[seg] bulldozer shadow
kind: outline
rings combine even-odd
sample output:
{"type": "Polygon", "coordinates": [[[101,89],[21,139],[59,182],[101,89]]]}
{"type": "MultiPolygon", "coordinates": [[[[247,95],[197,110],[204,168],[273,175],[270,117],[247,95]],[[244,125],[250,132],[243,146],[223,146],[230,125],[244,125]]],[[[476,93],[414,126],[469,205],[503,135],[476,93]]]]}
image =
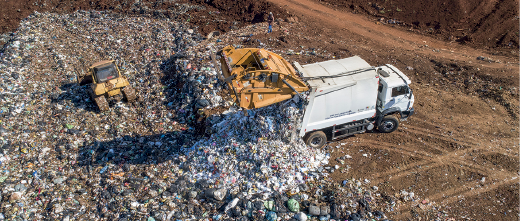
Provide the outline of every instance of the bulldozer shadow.
{"type": "Polygon", "coordinates": [[[64,107],[68,109],[72,107],[69,107],[68,104],[72,103],[74,108],[84,109],[83,110],[91,112],[99,111],[97,107],[90,97],[88,93],[88,86],[80,86],[76,83],[65,83],[59,87],[61,93],[52,93],[50,97],[51,99],[51,104],[61,107],[64,107]],[[71,102],[66,102],[68,100],[71,102]]]}
{"type": "MultiPolygon", "coordinates": [[[[101,111],[98,107],[94,102],[89,94],[89,85],[83,85],[81,86],[76,83],[66,83],[59,87],[61,93],[59,94],[55,93],[51,95],[51,104],[57,104],[61,107],[64,107],[68,109],[73,107],[69,107],[68,104],[72,103],[74,108],[82,109],[89,112],[99,113],[101,111]],[[71,102],[66,102],[68,100],[71,102]]],[[[119,102],[125,101],[123,95],[120,94],[113,97],[108,98],[107,100],[109,107],[113,107],[117,106],[119,102]]]]}
{"type": "MultiPolygon", "coordinates": [[[[191,147],[194,143],[205,135],[205,118],[199,121],[195,101],[187,102],[194,94],[194,86],[185,85],[185,83],[194,80],[189,77],[196,74],[190,68],[190,60],[185,60],[185,56],[180,52],[161,61],[159,65],[160,74],[155,74],[146,66],[135,70],[141,76],[132,79],[136,84],[143,101],[132,104],[124,103],[137,106],[137,114],[146,114],[149,109],[157,105],[155,111],[164,111],[168,112],[161,117],[169,118],[169,128],[161,131],[152,130],[153,126],[143,122],[137,122],[144,125],[150,131],[120,131],[115,127],[100,130],[86,131],[93,139],[73,148],[71,144],[66,144],[74,153],[71,160],[75,162],[74,167],[79,169],[96,170],[88,172],[92,175],[96,173],[105,177],[106,173],[99,172],[99,167],[110,165],[120,166],[125,165],[134,165],[140,168],[140,165],[160,164],[172,160],[177,164],[175,156],[184,155],[183,150],[191,147]],[[100,141],[99,137],[106,137],[107,133],[111,138],[100,141]],[[162,87],[157,87],[156,83],[160,83],[162,87]]],[[[82,86],[76,83],[64,84],[59,88],[63,91],[51,101],[57,103],[70,103],[63,101],[70,100],[75,108],[81,108],[87,111],[99,112],[99,110],[88,94],[88,85],[82,86]]],[[[114,111],[113,104],[109,102],[111,107],[110,111],[114,111]]],[[[133,174],[132,176],[139,178],[140,174],[133,174]]]]}
{"type": "Polygon", "coordinates": [[[186,133],[180,132],[168,132],[168,133],[145,136],[132,136],[126,135],[122,137],[108,141],[96,141],[84,146],[80,146],[76,156],[76,167],[94,167],[103,166],[108,164],[117,165],[122,165],[126,164],[133,165],[141,165],[158,164],[163,163],[169,160],[173,160],[173,156],[177,154],[181,154],[181,149],[184,145],[186,147],[192,145],[186,133]]]}

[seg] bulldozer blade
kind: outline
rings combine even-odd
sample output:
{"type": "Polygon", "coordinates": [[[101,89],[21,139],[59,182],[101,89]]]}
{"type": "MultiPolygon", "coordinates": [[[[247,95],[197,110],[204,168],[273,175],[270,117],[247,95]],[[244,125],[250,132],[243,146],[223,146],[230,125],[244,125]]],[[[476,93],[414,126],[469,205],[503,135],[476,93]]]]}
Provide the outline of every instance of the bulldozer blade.
{"type": "Polygon", "coordinates": [[[219,71],[217,67],[218,67],[218,62],[217,62],[215,53],[212,52],[211,54],[211,58],[214,64],[217,74],[217,75],[220,80],[224,79],[223,78],[221,71],[219,71]]]}
{"type": "Polygon", "coordinates": [[[265,49],[251,48],[241,48],[237,49],[232,46],[227,46],[221,50],[220,65],[223,77],[223,83],[228,85],[232,89],[231,96],[239,106],[245,109],[251,109],[263,107],[289,99],[296,95],[309,90],[308,86],[301,80],[296,71],[285,59],[278,55],[265,49]]]}

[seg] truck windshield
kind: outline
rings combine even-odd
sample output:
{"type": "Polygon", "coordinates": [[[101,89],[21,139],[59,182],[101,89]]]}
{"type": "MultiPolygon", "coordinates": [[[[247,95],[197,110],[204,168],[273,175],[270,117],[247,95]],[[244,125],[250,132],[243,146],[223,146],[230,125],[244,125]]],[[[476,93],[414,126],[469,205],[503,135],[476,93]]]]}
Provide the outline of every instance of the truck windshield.
{"type": "Polygon", "coordinates": [[[111,79],[114,79],[118,77],[118,74],[115,65],[112,63],[108,63],[110,64],[107,64],[100,66],[94,68],[94,73],[96,76],[96,80],[99,82],[97,83],[102,83],[111,79]]]}
{"type": "Polygon", "coordinates": [[[400,87],[396,87],[392,88],[392,97],[395,97],[401,95],[407,94],[409,93],[408,88],[407,86],[398,86],[400,87]]]}

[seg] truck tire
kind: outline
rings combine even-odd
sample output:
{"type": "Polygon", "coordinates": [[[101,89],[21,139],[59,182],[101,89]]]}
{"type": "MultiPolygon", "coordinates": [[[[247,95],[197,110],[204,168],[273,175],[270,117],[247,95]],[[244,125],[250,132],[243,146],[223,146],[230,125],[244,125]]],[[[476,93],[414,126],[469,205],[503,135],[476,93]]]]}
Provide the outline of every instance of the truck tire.
{"type": "Polygon", "coordinates": [[[378,130],[382,133],[390,133],[394,131],[398,128],[399,124],[398,118],[392,115],[387,115],[387,117],[386,115],[378,126],[378,130]]]}
{"type": "Polygon", "coordinates": [[[326,135],[324,132],[320,131],[315,131],[308,135],[306,141],[305,139],[305,143],[309,146],[313,148],[321,148],[326,143],[327,139],[326,135]]]}
{"type": "Polygon", "coordinates": [[[128,86],[127,86],[123,88],[122,91],[125,97],[128,102],[132,102],[135,101],[136,97],[135,91],[132,87],[128,86]]]}

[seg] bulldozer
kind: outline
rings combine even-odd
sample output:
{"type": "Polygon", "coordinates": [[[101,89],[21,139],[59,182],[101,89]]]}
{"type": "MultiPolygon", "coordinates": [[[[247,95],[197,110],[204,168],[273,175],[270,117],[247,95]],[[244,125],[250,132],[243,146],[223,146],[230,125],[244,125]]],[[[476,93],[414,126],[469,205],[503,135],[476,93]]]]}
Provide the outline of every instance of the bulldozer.
{"type": "Polygon", "coordinates": [[[231,96],[235,101],[237,105],[245,109],[252,109],[259,108],[283,101],[291,98],[295,95],[305,91],[309,90],[306,84],[299,78],[291,64],[279,55],[261,48],[242,48],[238,49],[230,45],[225,47],[216,54],[220,56],[222,73],[224,80],[232,91],[231,96]]]}
{"type": "Polygon", "coordinates": [[[126,77],[122,76],[114,60],[103,60],[95,63],[88,68],[88,73],[78,77],[78,84],[83,85],[90,84],[89,91],[91,98],[96,104],[101,112],[106,111],[110,108],[106,99],[110,97],[123,95],[125,99],[129,102],[135,101],[136,97],[135,89],[131,87],[129,82],[126,77]]]}

